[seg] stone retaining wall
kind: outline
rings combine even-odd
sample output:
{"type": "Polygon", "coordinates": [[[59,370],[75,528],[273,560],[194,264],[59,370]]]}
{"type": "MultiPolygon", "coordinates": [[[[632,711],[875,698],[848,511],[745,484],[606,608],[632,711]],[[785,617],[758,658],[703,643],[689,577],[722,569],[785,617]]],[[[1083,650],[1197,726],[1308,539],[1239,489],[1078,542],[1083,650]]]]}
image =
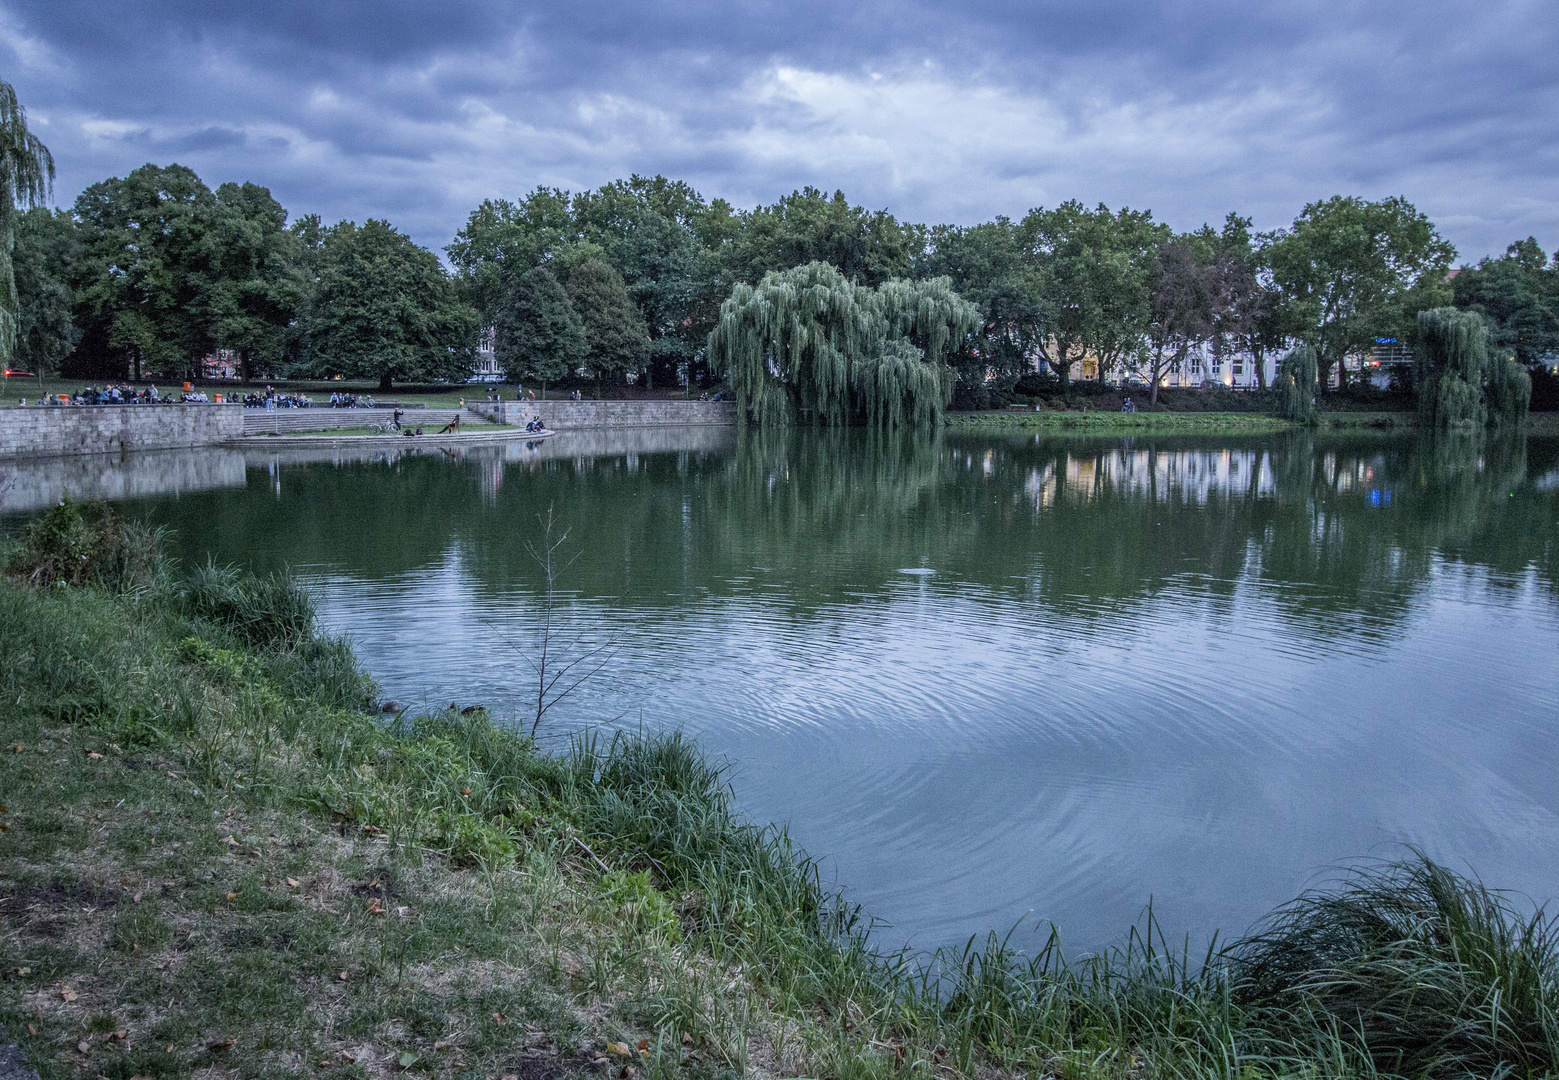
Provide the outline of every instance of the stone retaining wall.
{"type": "Polygon", "coordinates": [[[120,405],[0,408],[0,458],[124,452],[132,450],[177,448],[217,444],[242,436],[244,407],[236,404],[172,404],[168,405],[120,405]]]}
{"type": "MultiPolygon", "coordinates": [[[[392,421],[394,409],[384,408],[351,408],[311,407],[273,409],[245,408],[243,419],[243,433],[248,434],[275,434],[365,426],[392,421]]],[[[460,409],[402,409],[402,424],[414,427],[421,425],[425,431],[447,425],[460,409]]]]}
{"type": "Polygon", "coordinates": [[[485,416],[497,423],[523,425],[538,414],[548,428],[560,431],[595,428],[681,426],[733,426],[736,422],[735,403],[667,400],[625,401],[547,401],[498,402],[469,402],[467,409],[485,416]]]}

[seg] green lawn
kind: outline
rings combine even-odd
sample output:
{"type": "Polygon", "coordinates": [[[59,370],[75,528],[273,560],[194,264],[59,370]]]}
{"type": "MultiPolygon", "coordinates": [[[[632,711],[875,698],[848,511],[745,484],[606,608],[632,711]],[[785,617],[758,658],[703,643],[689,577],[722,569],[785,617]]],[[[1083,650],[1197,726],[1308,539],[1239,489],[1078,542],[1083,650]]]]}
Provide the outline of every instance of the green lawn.
{"type": "Polygon", "coordinates": [[[947,425],[952,430],[1041,431],[1111,434],[1148,431],[1200,433],[1207,432],[1261,432],[1285,430],[1293,426],[1289,422],[1257,413],[1169,412],[1140,412],[1136,413],[1067,411],[1042,412],[1008,410],[948,414],[947,425]]]}

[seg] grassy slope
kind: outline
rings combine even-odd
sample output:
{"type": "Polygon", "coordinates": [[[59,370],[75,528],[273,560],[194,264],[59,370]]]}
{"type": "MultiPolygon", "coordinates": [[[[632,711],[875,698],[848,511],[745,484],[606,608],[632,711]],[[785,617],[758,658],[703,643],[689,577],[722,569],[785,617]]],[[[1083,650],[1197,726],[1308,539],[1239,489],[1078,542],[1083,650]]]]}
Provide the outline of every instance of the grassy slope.
{"type": "MultiPolygon", "coordinates": [[[[373,690],[343,645],[314,637],[308,602],[289,586],[208,568],[179,579],[123,558],[116,573],[140,586],[118,596],[93,587],[26,588],[0,580],[0,804],[1,1020],[45,1076],[379,1076],[399,1072],[470,1077],[803,1075],[846,1078],[1052,1075],[1069,1077],[1487,1075],[1506,1062],[1519,1077],[1554,1073],[1556,960],[1552,923],[1531,922],[1428,864],[1401,868],[1335,897],[1308,898],[1198,975],[1144,928],[1120,954],[1068,966],[1050,951],[1026,960],[992,940],[957,957],[875,957],[784,837],[736,817],[721,779],[691,744],[674,736],[627,738],[548,755],[473,711],[387,725],[365,712],[373,690]]],[[[106,549],[62,516],[53,545],[100,559],[106,549]]],[[[81,561],[73,554],[49,564],[64,573],[81,561]]]]}
{"type": "MultiPolygon", "coordinates": [[[[691,899],[679,910],[641,875],[603,873],[574,837],[594,805],[577,794],[575,769],[491,728],[482,717],[425,719],[416,736],[392,733],[359,711],[351,659],[327,644],[255,651],[220,624],[84,589],[28,591],[0,585],[8,710],[1,717],[0,801],[7,807],[0,843],[0,914],[8,940],[0,1016],[45,1077],[88,1075],[378,1076],[402,1067],[453,1077],[607,1069],[628,1059],[604,1052],[609,1042],[651,1039],[642,1069],[711,1076],[801,1050],[764,1041],[763,1008],[728,968],[680,944],[682,917],[697,918],[691,899]],[[508,782],[496,784],[487,772],[501,760],[508,782]]],[[[573,760],[589,775],[608,757],[573,760]]]]}
{"type": "Polygon", "coordinates": [[[1069,411],[1043,412],[1010,410],[997,412],[948,413],[947,425],[952,430],[1085,432],[1104,434],[1145,432],[1262,432],[1286,430],[1293,426],[1287,421],[1255,413],[1137,413],[1069,411]]]}

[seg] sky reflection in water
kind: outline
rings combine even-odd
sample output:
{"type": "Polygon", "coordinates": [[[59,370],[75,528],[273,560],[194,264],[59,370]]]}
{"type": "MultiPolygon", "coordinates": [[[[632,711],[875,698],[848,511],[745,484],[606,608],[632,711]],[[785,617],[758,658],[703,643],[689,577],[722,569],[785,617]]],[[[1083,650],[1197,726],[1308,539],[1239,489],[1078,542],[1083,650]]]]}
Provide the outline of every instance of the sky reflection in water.
{"type": "Polygon", "coordinates": [[[522,548],[549,503],[569,526],[579,558],[565,578],[571,624],[620,651],[555,726],[619,717],[622,724],[681,725],[731,760],[738,798],[755,818],[782,821],[870,913],[887,922],[882,940],[934,947],[991,929],[1056,923],[1074,951],[1114,942],[1150,900],[1169,933],[1237,933],[1333,863],[1410,843],[1541,899],[1559,893],[1558,673],[1559,447],[1482,447],[1385,438],[1122,442],[948,437],[934,441],[706,434],[680,446],[566,445],[311,463],[250,453],[238,487],[230,465],[209,490],[144,498],[129,505],[175,527],[185,555],[296,567],[318,586],[326,624],[348,633],[391,697],[434,706],[479,702],[518,717],[537,618],[538,576],[522,548]]]}

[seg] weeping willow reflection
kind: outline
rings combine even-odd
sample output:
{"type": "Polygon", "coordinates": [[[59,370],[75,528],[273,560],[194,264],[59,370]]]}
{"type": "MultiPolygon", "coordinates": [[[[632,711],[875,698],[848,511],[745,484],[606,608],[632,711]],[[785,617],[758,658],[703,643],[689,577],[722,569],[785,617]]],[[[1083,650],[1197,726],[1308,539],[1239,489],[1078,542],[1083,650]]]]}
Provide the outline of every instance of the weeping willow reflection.
{"type": "Polygon", "coordinates": [[[372,579],[393,578],[446,561],[454,552],[477,588],[535,590],[541,587],[522,544],[550,504],[580,544],[564,587],[609,604],[672,608],[706,597],[757,595],[802,611],[881,598],[911,570],[934,570],[939,586],[975,586],[995,601],[1038,603],[1069,619],[1148,601],[1164,589],[1190,590],[1214,606],[1231,604],[1241,589],[1261,588],[1279,611],[1321,635],[1383,634],[1405,617],[1441,559],[1483,567],[1509,588],[1534,578],[1552,596],[1559,574],[1554,525],[1559,517],[1559,447],[1552,443],[1450,436],[1421,442],[1392,436],[1331,437],[1308,432],[1237,440],[1079,440],[970,437],[899,431],[754,429],[732,447],[662,453],[617,452],[543,460],[489,447],[462,455],[250,468],[246,487],[130,504],[136,511],[173,527],[187,555],[248,562],[263,569],[285,564],[372,579]]]}

